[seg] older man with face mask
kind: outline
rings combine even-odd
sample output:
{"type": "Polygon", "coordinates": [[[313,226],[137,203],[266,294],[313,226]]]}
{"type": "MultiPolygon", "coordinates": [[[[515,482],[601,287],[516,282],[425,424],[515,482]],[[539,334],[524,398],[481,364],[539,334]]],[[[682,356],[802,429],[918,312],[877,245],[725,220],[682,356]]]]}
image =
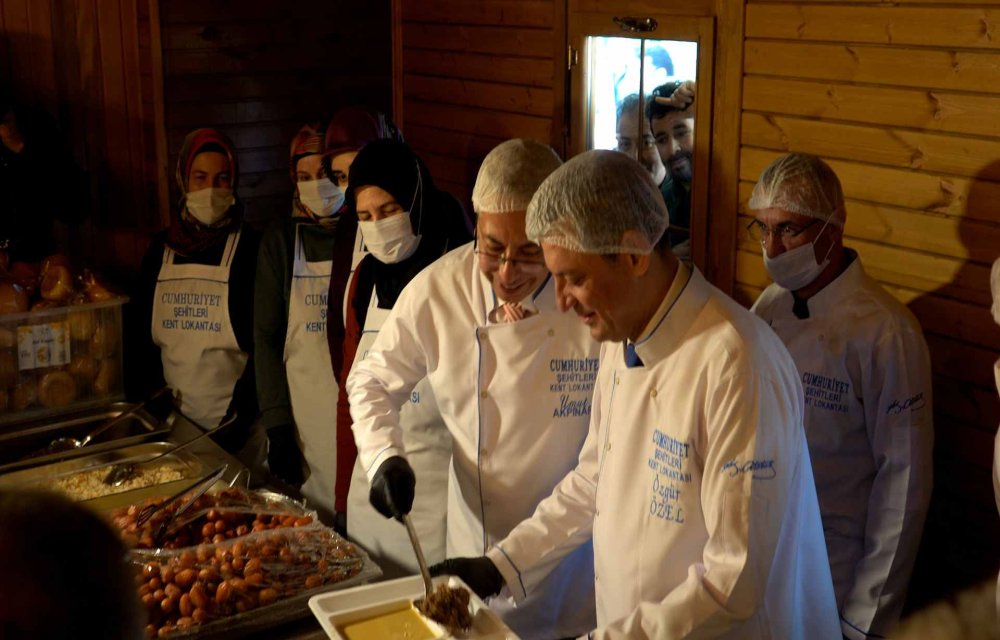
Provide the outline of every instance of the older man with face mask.
{"type": "MultiPolygon", "coordinates": [[[[417,383],[426,378],[453,441],[447,516],[447,548],[449,556],[481,554],[509,533],[512,527],[527,517],[573,466],[585,438],[591,408],[590,397],[597,370],[598,350],[583,326],[556,310],[555,285],[544,264],[541,248],[525,236],[525,210],[537,187],[561,162],[551,148],[535,141],[516,139],[499,144],[484,160],[472,195],[478,216],[477,240],[442,257],[414,278],[399,296],[364,359],[357,362],[347,383],[360,461],[371,482],[371,502],[384,516],[400,519],[410,511],[417,482],[406,458],[398,413],[417,383]]],[[[490,605],[522,639],[575,636],[593,627],[593,556],[588,544],[575,553],[539,566],[533,577],[542,583],[533,596],[514,607],[508,598],[495,599],[490,605]]]]}
{"type": "Polygon", "coordinates": [[[544,182],[528,207],[527,236],[542,245],[546,263],[555,278],[560,309],[572,309],[596,340],[604,342],[589,433],[578,463],[530,518],[489,549],[484,558],[454,560],[450,566],[481,594],[497,590],[503,582],[519,598],[532,593],[537,583],[530,572],[569,552],[592,536],[595,558],[597,638],[835,638],[839,630],[802,420],[801,385],[787,350],[766,326],[715,288],[694,268],[677,261],[664,237],[669,217],[657,190],[640,164],[615,152],[590,151],[570,160],[544,182]]]}
{"type": "Polygon", "coordinates": [[[755,216],[748,229],[761,242],[765,266],[774,281],[754,304],[753,311],[772,326],[795,360],[805,393],[805,424],[844,637],[855,639],[887,636],[899,621],[931,496],[933,438],[930,359],[920,326],[910,311],[867,275],[856,252],[842,246],[846,212],[841,186],[833,170],[818,157],[797,153],[780,157],[763,171],[748,203],[755,216]]]}

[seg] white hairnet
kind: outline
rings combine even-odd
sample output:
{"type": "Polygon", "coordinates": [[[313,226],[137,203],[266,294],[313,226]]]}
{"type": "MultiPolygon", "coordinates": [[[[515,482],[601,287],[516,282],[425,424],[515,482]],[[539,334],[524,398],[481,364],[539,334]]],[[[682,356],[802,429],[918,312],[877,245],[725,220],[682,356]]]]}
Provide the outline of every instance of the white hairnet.
{"type": "Polygon", "coordinates": [[[526,227],[528,238],[537,243],[543,241],[578,252],[598,254],[613,254],[620,253],[647,254],[651,252],[668,227],[668,213],[662,197],[648,172],[635,160],[618,151],[592,150],[574,157],[552,173],[540,186],[528,207],[526,227]],[[625,238],[626,231],[638,232],[625,238]]]}
{"type": "Polygon", "coordinates": [[[755,210],[775,208],[797,214],[815,218],[843,227],[846,221],[846,212],[841,184],[833,170],[817,156],[801,153],[791,153],[776,159],[763,170],[748,202],[749,208],[755,210]]]}
{"type": "Polygon", "coordinates": [[[485,158],[479,170],[472,195],[473,208],[476,212],[503,213],[525,211],[536,190],[546,177],[563,163],[551,147],[531,139],[510,139],[496,146],[485,158]]]}

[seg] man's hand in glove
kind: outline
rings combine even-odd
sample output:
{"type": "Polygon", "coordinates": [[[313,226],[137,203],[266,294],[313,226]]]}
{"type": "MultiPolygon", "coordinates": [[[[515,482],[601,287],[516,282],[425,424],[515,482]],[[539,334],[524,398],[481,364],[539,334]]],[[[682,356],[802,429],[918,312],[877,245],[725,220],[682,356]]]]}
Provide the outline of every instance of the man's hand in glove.
{"type": "Polygon", "coordinates": [[[394,456],[385,460],[378,468],[372,480],[369,497],[371,505],[380,513],[387,518],[394,518],[401,522],[404,515],[410,512],[414,498],[415,484],[415,474],[406,459],[400,456],[394,456]]]}
{"type": "Polygon", "coordinates": [[[294,425],[280,425],[267,430],[268,444],[267,459],[270,472],[283,482],[298,487],[304,482],[301,451],[296,440],[296,433],[294,425]]]}
{"type": "Polygon", "coordinates": [[[432,576],[447,575],[453,575],[462,579],[481,599],[499,593],[504,584],[502,575],[492,561],[483,556],[472,558],[468,557],[447,559],[430,567],[429,571],[432,576]]]}

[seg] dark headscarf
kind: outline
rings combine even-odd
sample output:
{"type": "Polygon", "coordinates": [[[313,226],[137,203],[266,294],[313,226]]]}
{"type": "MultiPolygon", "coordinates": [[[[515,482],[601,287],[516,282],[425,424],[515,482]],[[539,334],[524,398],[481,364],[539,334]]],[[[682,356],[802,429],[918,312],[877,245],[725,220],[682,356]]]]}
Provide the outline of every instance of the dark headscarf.
{"type": "Polygon", "coordinates": [[[235,197],[239,174],[235,147],[225,135],[214,129],[202,128],[193,131],[187,135],[182,145],[178,158],[175,173],[175,179],[182,195],[176,216],[168,230],[166,243],[172,249],[183,255],[191,255],[196,254],[224,240],[230,232],[241,224],[243,217],[243,207],[239,199],[230,207],[225,218],[212,226],[203,225],[187,212],[185,201],[188,190],[187,180],[195,157],[200,153],[212,151],[222,153],[228,157],[233,192],[235,197]]]}
{"type": "Polygon", "coordinates": [[[463,209],[453,197],[437,189],[427,167],[407,144],[390,140],[377,140],[364,147],[352,163],[346,196],[349,210],[356,215],[356,191],[367,186],[377,186],[389,193],[402,207],[410,212],[410,221],[414,234],[421,236],[420,244],[412,256],[396,264],[385,264],[371,256],[367,257],[373,264],[376,291],[381,306],[388,308],[394,304],[401,290],[416,274],[447,251],[472,240],[463,209]]]}

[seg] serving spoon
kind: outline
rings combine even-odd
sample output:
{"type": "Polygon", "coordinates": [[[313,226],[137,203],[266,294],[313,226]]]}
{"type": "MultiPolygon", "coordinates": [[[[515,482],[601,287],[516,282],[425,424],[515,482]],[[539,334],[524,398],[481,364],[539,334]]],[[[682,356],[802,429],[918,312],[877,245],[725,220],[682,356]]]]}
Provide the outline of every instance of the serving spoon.
{"type": "Polygon", "coordinates": [[[25,459],[75,450],[86,446],[103,433],[135,414],[154,400],[171,391],[170,387],[163,387],[152,395],[112,418],[104,422],[81,439],[70,437],[60,437],[53,440],[44,448],[26,456],[25,459]]]}

